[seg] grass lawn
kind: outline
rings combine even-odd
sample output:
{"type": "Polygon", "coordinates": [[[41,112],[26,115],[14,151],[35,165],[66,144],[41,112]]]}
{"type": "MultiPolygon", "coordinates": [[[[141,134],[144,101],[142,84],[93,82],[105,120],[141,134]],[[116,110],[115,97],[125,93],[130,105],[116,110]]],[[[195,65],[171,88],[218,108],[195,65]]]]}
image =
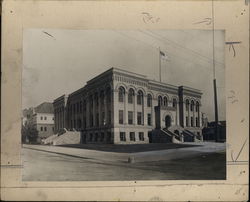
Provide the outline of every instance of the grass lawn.
{"type": "Polygon", "coordinates": [[[101,151],[109,152],[126,153],[132,153],[139,152],[154,151],[161,150],[172,149],[188,147],[193,147],[197,145],[178,144],[172,143],[151,143],[149,144],[135,144],[127,145],[129,144],[124,145],[106,144],[77,144],[65,145],[61,145],[59,146],[66,147],[70,147],[74,148],[85,149],[101,151]]]}

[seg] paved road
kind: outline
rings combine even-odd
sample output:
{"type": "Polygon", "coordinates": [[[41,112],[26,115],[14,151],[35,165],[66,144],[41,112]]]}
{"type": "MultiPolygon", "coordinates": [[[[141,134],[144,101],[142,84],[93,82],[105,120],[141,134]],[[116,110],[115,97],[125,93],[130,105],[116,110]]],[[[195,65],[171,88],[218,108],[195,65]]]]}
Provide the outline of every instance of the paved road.
{"type": "Polygon", "coordinates": [[[112,181],[113,180],[197,180],[220,179],[225,179],[226,167],[226,162],[225,152],[206,153],[202,153],[196,156],[192,156],[183,158],[169,160],[153,161],[129,163],[122,161],[106,161],[104,160],[77,156],[73,156],[47,151],[36,150],[28,148],[22,148],[23,171],[22,174],[24,181],[65,181],[69,180],[71,181],[108,180],[112,181]]]}

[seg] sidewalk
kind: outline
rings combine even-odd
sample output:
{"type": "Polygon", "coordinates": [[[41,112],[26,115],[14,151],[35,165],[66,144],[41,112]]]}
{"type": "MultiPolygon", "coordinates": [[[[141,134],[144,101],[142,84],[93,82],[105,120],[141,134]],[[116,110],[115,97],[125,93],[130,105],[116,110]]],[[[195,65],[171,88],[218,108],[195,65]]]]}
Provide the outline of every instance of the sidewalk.
{"type": "Polygon", "coordinates": [[[224,143],[207,142],[195,143],[194,142],[190,143],[185,142],[185,144],[196,145],[195,147],[186,147],[182,148],[172,149],[153,151],[142,152],[132,153],[123,153],[109,152],[92,150],[75,148],[65,147],[52,146],[42,145],[23,145],[23,148],[31,149],[45,152],[49,152],[64,155],[76,157],[85,159],[90,161],[107,162],[128,162],[129,157],[132,162],[147,162],[152,161],[169,160],[182,158],[199,155],[199,154],[204,153],[225,152],[226,148],[226,144],[224,143]]]}

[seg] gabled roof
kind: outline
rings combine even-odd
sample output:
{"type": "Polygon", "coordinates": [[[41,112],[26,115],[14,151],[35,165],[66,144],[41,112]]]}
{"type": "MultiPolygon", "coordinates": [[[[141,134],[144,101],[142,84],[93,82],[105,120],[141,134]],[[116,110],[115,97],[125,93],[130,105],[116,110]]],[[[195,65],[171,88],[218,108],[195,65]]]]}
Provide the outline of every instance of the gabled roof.
{"type": "Polygon", "coordinates": [[[53,104],[48,102],[45,102],[41,104],[36,107],[35,108],[35,113],[52,113],[53,115],[54,111],[53,104]]]}

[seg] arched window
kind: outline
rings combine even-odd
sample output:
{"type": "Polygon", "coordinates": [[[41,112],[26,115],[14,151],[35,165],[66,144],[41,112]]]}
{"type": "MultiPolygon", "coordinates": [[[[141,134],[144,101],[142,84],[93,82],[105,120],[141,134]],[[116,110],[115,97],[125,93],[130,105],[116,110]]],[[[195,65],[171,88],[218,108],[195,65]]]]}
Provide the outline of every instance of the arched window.
{"type": "Polygon", "coordinates": [[[138,105],[142,105],[143,103],[143,93],[140,89],[140,91],[138,91],[137,99],[137,103],[138,105]]]}
{"type": "MultiPolygon", "coordinates": [[[[110,103],[111,101],[111,89],[109,86],[106,90],[106,99],[107,103],[110,103]]],[[[125,91],[123,87],[120,88],[123,88],[125,94],[125,91]]],[[[120,90],[120,89],[119,88],[119,90],[120,90]]]]}
{"type": "Polygon", "coordinates": [[[192,112],[193,110],[194,112],[194,101],[192,99],[191,104],[191,108],[190,106],[192,112]]]}
{"type": "Polygon", "coordinates": [[[152,106],[152,97],[149,93],[147,96],[147,106],[150,107],[152,106]]]}
{"type": "Polygon", "coordinates": [[[95,93],[95,98],[94,96],[95,101],[95,105],[98,106],[99,104],[99,100],[98,93],[95,93]]]}
{"type": "Polygon", "coordinates": [[[86,100],[84,100],[83,103],[83,110],[85,113],[86,109],[86,100]]]}
{"type": "Polygon", "coordinates": [[[163,105],[166,106],[168,106],[168,102],[167,97],[164,97],[163,101],[163,105]]]}
{"type": "Polygon", "coordinates": [[[131,105],[134,101],[134,90],[133,89],[129,89],[128,96],[128,103],[131,103],[131,105]]]}
{"type": "Polygon", "coordinates": [[[162,106],[162,97],[160,96],[158,96],[158,106],[162,106]]]}
{"type": "Polygon", "coordinates": [[[187,99],[185,103],[186,105],[186,111],[190,110],[189,109],[189,100],[187,99]]]}
{"type": "Polygon", "coordinates": [[[100,101],[101,105],[104,105],[104,91],[101,91],[100,96],[100,101]]]}
{"type": "Polygon", "coordinates": [[[173,102],[173,108],[177,108],[177,101],[174,97],[173,102]]]}
{"type": "Polygon", "coordinates": [[[89,98],[90,107],[92,110],[93,106],[93,99],[92,94],[89,98]]]}
{"type": "Polygon", "coordinates": [[[124,102],[125,89],[123,87],[119,87],[119,102],[124,102]]]}
{"type": "Polygon", "coordinates": [[[196,112],[199,112],[199,102],[197,100],[196,105],[196,112]]]}

